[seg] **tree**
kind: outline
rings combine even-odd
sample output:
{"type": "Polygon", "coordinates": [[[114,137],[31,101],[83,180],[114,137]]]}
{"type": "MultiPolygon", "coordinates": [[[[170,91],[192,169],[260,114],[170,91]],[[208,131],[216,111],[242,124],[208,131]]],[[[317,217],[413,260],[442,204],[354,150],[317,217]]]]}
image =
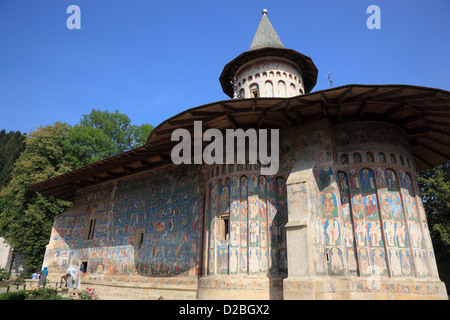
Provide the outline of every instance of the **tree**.
{"type": "Polygon", "coordinates": [[[418,180],[421,190],[422,198],[425,210],[436,257],[436,261],[450,262],[450,162],[449,162],[434,168],[422,171],[418,173],[418,180]]]}
{"type": "Polygon", "coordinates": [[[75,125],[70,134],[67,148],[70,149],[71,158],[71,162],[76,163],[76,168],[81,167],[118,154],[145,144],[147,138],[154,127],[146,123],[139,126],[130,124],[130,119],[127,115],[119,113],[117,110],[113,113],[106,111],[102,111],[93,109],[90,114],[83,116],[79,124],[75,125]]]}
{"type": "Polygon", "coordinates": [[[0,188],[6,185],[10,180],[10,175],[15,161],[24,150],[25,148],[25,136],[19,131],[12,131],[8,133],[3,129],[0,133],[0,188]]]}
{"type": "Polygon", "coordinates": [[[64,148],[71,129],[68,124],[57,122],[53,126],[39,127],[36,131],[32,131],[26,140],[26,148],[14,164],[11,179],[7,186],[1,190],[0,197],[2,202],[0,216],[0,233],[15,250],[25,255],[25,267],[35,269],[40,268],[51,231],[54,217],[58,214],[70,208],[72,203],[43,195],[27,189],[32,184],[44,181],[72,170],[72,164],[66,160],[67,153],[64,148]]]}
{"type": "Polygon", "coordinates": [[[130,125],[130,119],[125,115],[118,112],[112,113],[107,111],[93,110],[89,115],[84,115],[79,124],[72,127],[65,123],[58,122],[50,126],[40,127],[26,138],[26,147],[14,164],[10,181],[0,192],[0,233],[15,250],[22,253],[25,258],[25,266],[32,269],[37,269],[41,266],[50,235],[54,217],[70,208],[72,203],[43,195],[27,189],[30,185],[41,182],[89,164],[131,149],[143,145],[154,126],[146,124],[140,126],[130,125]]]}

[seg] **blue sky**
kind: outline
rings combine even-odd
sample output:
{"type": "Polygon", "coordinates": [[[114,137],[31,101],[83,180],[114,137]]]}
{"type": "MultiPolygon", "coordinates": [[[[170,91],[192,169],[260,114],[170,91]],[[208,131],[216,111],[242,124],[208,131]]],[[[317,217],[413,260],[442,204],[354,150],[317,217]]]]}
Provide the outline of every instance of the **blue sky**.
{"type": "Polygon", "coordinates": [[[450,0],[413,1],[409,0],[286,0],[206,1],[88,0],[0,0],[0,130],[28,132],[42,125],[50,125],[58,121],[74,125],[94,108],[125,113],[130,117],[133,124],[149,123],[155,126],[186,109],[216,101],[230,99],[223,93],[218,79],[225,65],[249,47],[260,20],[262,8],[268,9],[268,16],[284,45],[311,57],[319,70],[318,81],[313,91],[330,88],[326,75],[329,71],[335,86],[350,84],[408,84],[450,90],[450,0]],[[373,4],[381,8],[381,30],[371,30],[366,27],[367,7],[373,4]],[[78,5],[81,10],[81,30],[69,30],[65,22],[70,15],[66,11],[69,5],[78,5]]]}

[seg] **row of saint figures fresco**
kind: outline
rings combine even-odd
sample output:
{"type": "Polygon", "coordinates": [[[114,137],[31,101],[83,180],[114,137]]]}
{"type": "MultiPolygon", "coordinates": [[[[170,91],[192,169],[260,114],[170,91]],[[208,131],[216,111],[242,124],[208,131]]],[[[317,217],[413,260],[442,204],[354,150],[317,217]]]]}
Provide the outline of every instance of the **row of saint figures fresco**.
{"type": "Polygon", "coordinates": [[[210,192],[210,199],[211,233],[209,251],[209,265],[208,270],[209,274],[265,274],[272,275],[287,274],[286,236],[284,226],[287,222],[286,186],[284,177],[251,175],[234,176],[223,179],[215,179],[211,181],[210,192]],[[225,239],[218,239],[215,220],[227,214],[229,215],[229,237],[225,239]]]}
{"type": "Polygon", "coordinates": [[[401,170],[397,170],[390,168],[364,168],[358,169],[352,168],[345,172],[339,171],[336,178],[332,169],[328,167],[320,169],[319,186],[321,201],[320,210],[316,210],[311,219],[315,234],[314,245],[314,259],[316,267],[316,273],[320,275],[344,275],[367,276],[375,274],[382,276],[401,277],[429,277],[428,258],[421,226],[419,221],[414,189],[410,175],[401,170]]]}
{"type": "Polygon", "coordinates": [[[50,245],[46,253],[46,259],[51,266],[64,267],[65,262],[58,258],[67,251],[73,258],[75,264],[79,258],[88,261],[88,268],[90,273],[160,275],[177,275],[191,272],[200,251],[202,216],[201,199],[195,190],[198,183],[187,174],[180,176],[176,183],[166,184],[169,174],[165,173],[156,176],[144,177],[133,182],[120,184],[117,188],[115,199],[111,201],[110,193],[99,189],[95,197],[91,196],[83,207],[75,207],[70,211],[56,218],[50,245]],[[85,240],[83,236],[87,221],[92,218],[96,220],[95,231],[91,240],[85,240]],[[143,240],[138,249],[137,243],[140,231],[144,234],[143,240]],[[64,247],[60,244],[74,243],[69,248],[64,247]],[[146,190],[141,192],[135,190],[146,190]]]}

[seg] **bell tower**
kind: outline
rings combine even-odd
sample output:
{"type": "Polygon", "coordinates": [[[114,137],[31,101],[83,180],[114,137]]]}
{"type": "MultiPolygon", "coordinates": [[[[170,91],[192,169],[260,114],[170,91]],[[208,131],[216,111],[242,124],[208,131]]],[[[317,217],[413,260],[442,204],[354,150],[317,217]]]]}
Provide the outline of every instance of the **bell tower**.
{"type": "Polygon", "coordinates": [[[224,92],[232,98],[237,99],[260,98],[286,98],[301,95],[310,92],[316,83],[318,70],[310,58],[293,50],[285,48],[268,17],[268,12],[265,8],[262,12],[262,17],[258,27],[248,51],[243,53],[235,59],[226,65],[220,77],[220,81],[222,85],[224,92]]]}

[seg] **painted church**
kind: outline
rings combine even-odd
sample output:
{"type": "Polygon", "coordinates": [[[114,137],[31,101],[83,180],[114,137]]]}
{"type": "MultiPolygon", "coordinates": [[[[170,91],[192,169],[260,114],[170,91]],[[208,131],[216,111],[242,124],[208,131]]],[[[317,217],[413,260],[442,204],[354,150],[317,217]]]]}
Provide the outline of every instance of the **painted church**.
{"type": "Polygon", "coordinates": [[[416,171],[441,165],[450,158],[450,91],[407,85],[347,85],[314,92],[318,71],[311,58],[284,46],[264,10],[257,30],[249,49],[224,66],[219,79],[223,90],[231,99],[211,103],[186,110],[163,122],[154,129],[143,146],[34,185],[30,189],[49,196],[73,202],[73,208],[56,216],[43,263],[49,270],[49,278],[59,280],[69,265],[85,265],[87,272],[81,278],[82,287],[93,287],[103,299],[309,299],[447,299],[446,288],[439,276],[416,175],[416,171]],[[173,164],[170,153],[176,144],[171,138],[172,131],[181,127],[193,133],[194,121],[202,121],[203,129],[279,129],[279,169],[275,175],[261,175],[263,164],[249,160],[227,164],[173,164]]]}

